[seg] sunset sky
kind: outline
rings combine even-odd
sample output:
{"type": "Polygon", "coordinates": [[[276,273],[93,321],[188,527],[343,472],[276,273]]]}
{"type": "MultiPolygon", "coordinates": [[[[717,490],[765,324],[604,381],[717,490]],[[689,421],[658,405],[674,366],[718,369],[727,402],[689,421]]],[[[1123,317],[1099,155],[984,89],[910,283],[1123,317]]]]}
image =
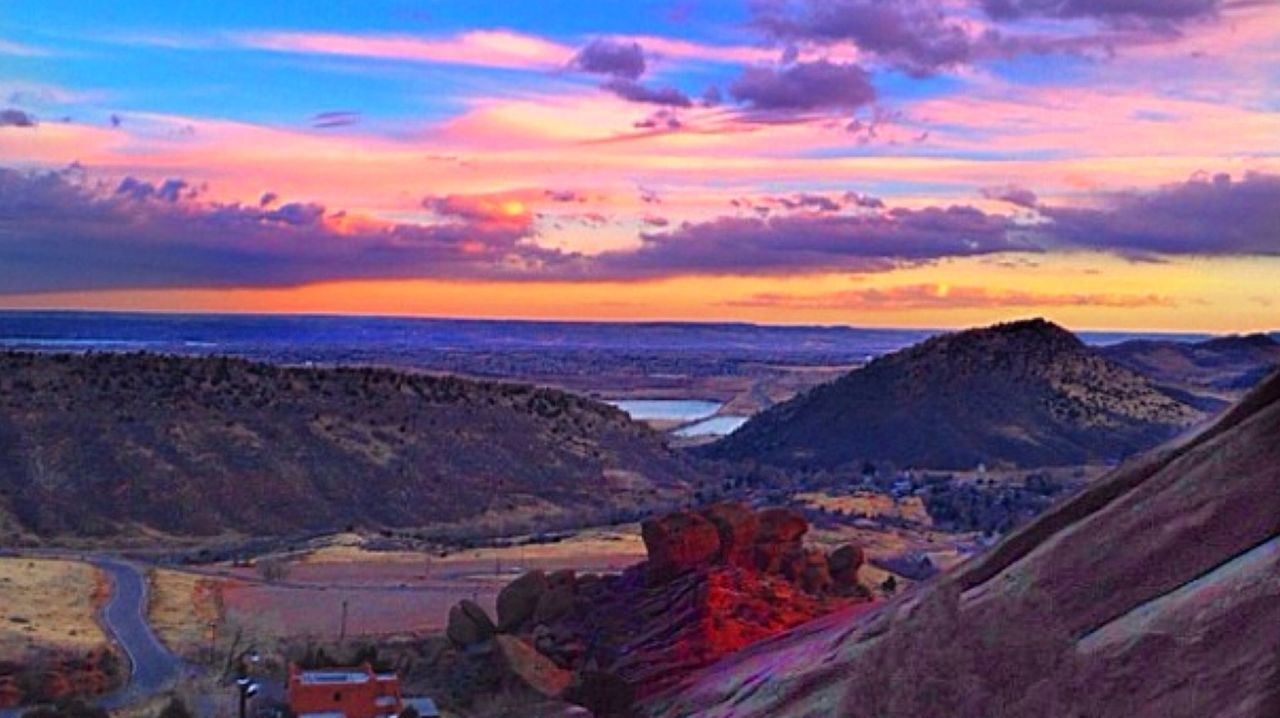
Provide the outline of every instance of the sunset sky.
{"type": "Polygon", "coordinates": [[[779,0],[632,2],[126,2],[6,0],[0,8],[0,307],[396,314],[443,316],[712,320],[943,327],[1043,314],[1074,328],[1280,330],[1280,0],[779,0]]]}

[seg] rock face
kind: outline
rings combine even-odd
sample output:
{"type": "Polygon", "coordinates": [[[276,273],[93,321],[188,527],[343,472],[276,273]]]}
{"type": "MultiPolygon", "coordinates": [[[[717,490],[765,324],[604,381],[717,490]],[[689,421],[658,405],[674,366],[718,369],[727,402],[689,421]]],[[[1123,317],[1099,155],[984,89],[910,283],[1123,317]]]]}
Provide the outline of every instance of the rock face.
{"type": "Polygon", "coordinates": [[[784,508],[755,512],[740,504],[722,503],[696,511],[682,511],[646,522],[642,529],[649,560],[614,576],[577,576],[561,573],[546,577],[536,572],[520,577],[499,595],[502,627],[578,678],[564,696],[602,715],[626,714],[618,706],[651,694],[716,659],[843,606],[867,603],[870,594],[856,580],[860,551],[849,546],[838,550],[841,581],[831,575],[828,557],[819,549],[802,545],[808,525],[800,515],[784,508]],[[530,614],[526,607],[536,594],[538,603],[530,614]]]}
{"type": "Polygon", "coordinates": [[[701,451],[712,458],[752,460],[785,467],[824,468],[851,466],[870,459],[919,468],[972,469],[979,464],[1036,467],[1101,463],[1125,458],[1168,439],[1205,417],[1202,410],[1159,388],[1137,372],[1109,360],[1063,329],[1043,320],[1032,320],[944,335],[874,361],[842,377],[756,415],[737,431],[701,451]]]}
{"type": "MultiPolygon", "coordinates": [[[[1013,533],[987,553],[869,615],[832,614],[731,657],[643,705],[647,715],[712,718],[796,718],[823,715],[911,718],[927,715],[1123,718],[1267,718],[1280,715],[1280,436],[1280,374],[1274,374],[1209,428],[1127,463],[1013,533]]],[[[855,557],[837,550],[827,564],[843,566],[855,557]]]]}

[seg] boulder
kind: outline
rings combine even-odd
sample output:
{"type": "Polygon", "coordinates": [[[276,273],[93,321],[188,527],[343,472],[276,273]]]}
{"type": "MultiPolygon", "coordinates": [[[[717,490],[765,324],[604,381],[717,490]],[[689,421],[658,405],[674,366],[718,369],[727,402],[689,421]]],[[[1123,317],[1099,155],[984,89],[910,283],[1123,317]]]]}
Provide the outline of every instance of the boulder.
{"type": "Polygon", "coordinates": [[[533,570],[524,574],[509,584],[500,591],[496,600],[496,609],[499,631],[506,632],[515,631],[533,616],[540,598],[548,589],[550,583],[547,576],[540,570],[533,570]]]}
{"type": "Polygon", "coordinates": [[[722,562],[745,567],[751,567],[753,546],[759,527],[759,517],[743,504],[736,502],[723,502],[708,507],[701,512],[702,516],[715,525],[720,538],[720,550],[717,557],[722,562]]]}
{"type": "Polygon", "coordinates": [[[491,639],[496,634],[496,628],[482,607],[470,600],[464,599],[449,610],[446,632],[447,637],[458,647],[465,648],[491,639]]]}
{"type": "Polygon", "coordinates": [[[572,569],[563,569],[552,572],[547,578],[548,585],[552,588],[562,587],[567,587],[572,591],[576,591],[577,581],[577,573],[572,569]]]}
{"type": "Polygon", "coordinates": [[[532,618],[536,624],[547,624],[565,617],[573,611],[574,605],[574,593],[570,586],[564,584],[549,589],[540,596],[532,618]]]}
{"type": "Polygon", "coordinates": [[[832,552],[828,558],[828,564],[831,576],[838,588],[852,588],[858,584],[858,572],[865,559],[864,551],[858,546],[847,544],[832,552]]]}
{"type": "Polygon", "coordinates": [[[498,636],[496,640],[501,654],[511,672],[540,694],[549,697],[559,697],[572,680],[572,675],[528,644],[518,638],[511,636],[498,636]]]}
{"type": "Polygon", "coordinates": [[[642,524],[642,536],[648,555],[648,577],[651,583],[663,583],[693,568],[710,565],[720,551],[720,537],[716,526],[701,515],[688,511],[682,511],[646,521],[642,524]]]}
{"type": "Polygon", "coordinates": [[[773,508],[758,513],[759,523],[753,548],[753,561],[757,569],[769,573],[782,573],[784,560],[788,555],[802,548],[802,540],[809,527],[807,522],[797,511],[781,508],[773,508]]]}
{"type": "Polygon", "coordinates": [[[829,569],[827,556],[820,549],[808,549],[806,553],[805,565],[798,578],[798,583],[803,590],[813,595],[820,595],[830,593],[834,587],[834,581],[829,569]]]}

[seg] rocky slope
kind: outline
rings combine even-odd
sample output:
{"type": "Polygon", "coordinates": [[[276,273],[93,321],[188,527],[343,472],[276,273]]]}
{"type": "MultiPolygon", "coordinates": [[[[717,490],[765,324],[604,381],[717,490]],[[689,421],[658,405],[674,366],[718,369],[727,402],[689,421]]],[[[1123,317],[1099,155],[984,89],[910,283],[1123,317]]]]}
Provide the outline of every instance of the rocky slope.
{"type": "Polygon", "coordinates": [[[1265,718],[1280,715],[1280,426],[1280,374],[1275,374],[1206,430],[1131,461],[1011,535],[983,556],[860,621],[834,614],[762,643],[707,669],[645,706],[651,716],[782,718],[832,715],[903,718],[927,715],[1028,717],[1085,716],[1092,718],[1265,718]]]}
{"type": "Polygon", "coordinates": [[[1204,401],[1226,404],[1224,397],[1235,398],[1255,385],[1280,365],[1280,343],[1264,333],[1241,336],[1228,336],[1197,343],[1146,340],[1125,342],[1105,347],[1099,350],[1108,358],[1143,374],[1159,384],[1184,390],[1204,401]]]}
{"type": "Polygon", "coordinates": [[[869,460],[919,468],[968,469],[978,465],[1057,466],[1114,461],[1154,446],[1203,418],[1203,412],[1160,391],[1138,373],[1107,360],[1066,331],[1044,320],[1031,320],[941,336],[871,362],[867,366],[758,415],[734,433],[704,450],[711,457],[735,460],[746,459],[796,468],[832,468],[869,460]]]}
{"type": "Polygon", "coordinates": [[[341,528],[349,524],[406,527],[458,521],[495,511],[543,516],[576,511],[604,512],[683,496],[696,475],[686,459],[668,449],[659,435],[611,407],[553,390],[368,369],[287,368],[245,361],[132,354],[56,355],[0,353],[0,526],[43,535],[106,535],[129,531],[200,535],[230,532],[258,535],[341,528]]]}
{"type": "Polygon", "coordinates": [[[803,544],[808,522],[790,510],[775,508],[756,513],[739,504],[722,503],[697,512],[684,511],[646,522],[642,528],[649,559],[615,576],[529,572],[505,588],[498,597],[496,625],[477,605],[464,601],[451,612],[448,635],[460,648],[486,644],[497,634],[510,665],[540,666],[513,649],[512,639],[533,650],[554,668],[530,671],[529,684],[546,686],[600,714],[625,713],[634,699],[648,697],[719,658],[833,610],[870,607],[870,593],[857,580],[863,553],[849,545],[827,554],[803,544]]]}

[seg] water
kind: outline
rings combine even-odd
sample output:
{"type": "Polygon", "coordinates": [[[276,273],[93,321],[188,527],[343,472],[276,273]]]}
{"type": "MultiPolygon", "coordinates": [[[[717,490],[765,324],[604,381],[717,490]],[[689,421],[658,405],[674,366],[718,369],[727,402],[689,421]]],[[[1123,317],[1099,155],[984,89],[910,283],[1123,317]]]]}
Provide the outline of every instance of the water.
{"type": "Polygon", "coordinates": [[[712,416],[723,406],[720,402],[704,400],[609,400],[608,403],[621,409],[633,419],[639,421],[670,421],[683,423],[700,421],[712,416]]]}
{"type": "Polygon", "coordinates": [[[718,437],[730,434],[746,423],[749,417],[732,415],[725,415],[708,418],[690,425],[682,427],[674,432],[677,437],[687,438],[713,436],[718,437]]]}

